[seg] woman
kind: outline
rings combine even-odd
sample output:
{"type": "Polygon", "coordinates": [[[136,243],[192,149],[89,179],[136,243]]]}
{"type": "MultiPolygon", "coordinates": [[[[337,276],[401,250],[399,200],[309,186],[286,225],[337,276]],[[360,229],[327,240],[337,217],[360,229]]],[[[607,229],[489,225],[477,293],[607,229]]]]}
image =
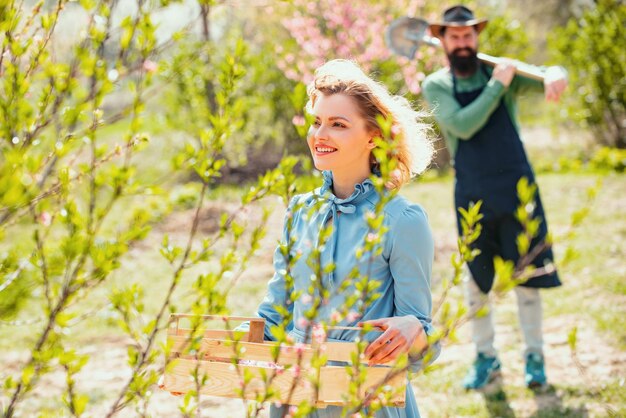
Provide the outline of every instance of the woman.
{"type": "MultiPolygon", "coordinates": [[[[305,313],[319,296],[320,286],[327,292],[324,303],[319,304],[314,322],[339,321],[339,325],[354,326],[368,323],[385,331],[371,334],[365,354],[370,364],[380,364],[392,361],[404,353],[418,353],[427,346],[426,336],[432,332],[430,280],[434,246],[426,215],[422,208],[396,195],[384,206],[384,224],[388,228],[381,241],[382,252],[372,258],[356,256],[372,233],[367,227],[366,214],[374,212],[375,205],[381,198],[369,176],[380,172],[372,152],[376,146],[375,138],[382,137],[382,132],[377,120],[380,116],[391,122],[392,139],[398,166],[386,187],[389,191],[399,188],[415,174],[422,172],[430,162],[433,152],[432,146],[424,133],[424,126],[417,122],[418,115],[404,98],[391,96],[385,88],[365,75],[360,68],[350,61],[333,60],[320,67],[308,89],[309,101],[306,108],[314,119],[307,140],[316,169],[323,171],[324,185],[309,194],[295,196],[289,205],[283,239],[295,261],[288,262],[279,247],[274,256],[275,275],[269,283],[267,295],[258,309],[258,315],[266,320],[265,338],[273,341],[272,327],[280,326],[284,318],[281,312],[291,311],[293,320],[287,325],[287,332],[297,342],[307,341],[305,313]],[[338,315],[348,296],[356,292],[349,280],[354,280],[354,267],[379,283],[376,292],[381,295],[368,304],[353,307],[354,315],[338,315]],[[314,248],[320,248],[321,268],[334,262],[334,270],[316,275],[310,255],[314,248]],[[286,284],[285,275],[288,269],[293,280],[286,284]],[[315,286],[311,286],[314,280],[322,280],[315,286]],[[328,235],[320,233],[330,227],[328,235]]],[[[407,385],[406,408],[383,408],[376,417],[420,417],[411,387],[407,385]]],[[[353,341],[359,334],[354,330],[330,330],[327,337],[329,341],[353,341]]],[[[328,407],[311,414],[317,417],[341,417],[341,407],[328,407]]],[[[270,417],[284,416],[287,410],[271,405],[270,417]]],[[[414,367],[421,366],[416,359],[414,367]]]]}

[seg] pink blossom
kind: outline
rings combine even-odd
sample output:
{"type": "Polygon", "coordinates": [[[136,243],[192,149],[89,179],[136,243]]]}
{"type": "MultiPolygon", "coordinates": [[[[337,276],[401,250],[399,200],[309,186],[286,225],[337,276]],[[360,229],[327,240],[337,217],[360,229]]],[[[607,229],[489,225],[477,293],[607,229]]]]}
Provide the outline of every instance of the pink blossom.
{"type": "Polygon", "coordinates": [[[372,233],[368,233],[366,238],[366,242],[371,243],[377,240],[379,236],[377,235],[379,234],[372,233]]]}
{"type": "Polygon", "coordinates": [[[315,325],[313,328],[312,334],[313,338],[317,343],[321,343],[325,341],[326,339],[326,333],[324,329],[321,325],[315,325]]]}
{"type": "Polygon", "coordinates": [[[333,58],[347,58],[356,60],[366,69],[371,68],[372,62],[388,57],[389,53],[381,36],[389,21],[385,6],[373,5],[369,0],[355,0],[348,2],[333,0],[320,0],[314,3],[307,0],[293,0],[292,3],[298,11],[290,18],[281,20],[283,25],[289,32],[292,38],[298,45],[298,50],[283,54],[280,50],[276,51],[284,56],[278,58],[278,66],[289,79],[307,82],[311,80],[313,70],[326,61],[333,58]]]}
{"type": "Polygon", "coordinates": [[[298,327],[302,329],[307,327],[309,323],[309,322],[306,318],[302,317],[298,319],[297,322],[298,327]]]}
{"type": "Polygon", "coordinates": [[[49,212],[44,211],[39,215],[38,220],[39,223],[46,227],[50,226],[52,221],[52,217],[49,212]]]}
{"type": "Polygon", "coordinates": [[[418,72],[416,66],[409,62],[408,64],[402,67],[402,71],[405,81],[410,92],[414,94],[418,94],[421,92],[421,88],[420,81],[426,77],[422,72],[418,72]]]}
{"type": "Polygon", "coordinates": [[[360,318],[361,316],[361,314],[355,311],[353,311],[351,310],[348,314],[347,316],[347,320],[350,322],[354,322],[360,318]]]}
{"type": "Polygon", "coordinates": [[[330,318],[333,323],[337,323],[341,321],[341,314],[337,311],[335,310],[331,313],[330,318]]]}
{"type": "Polygon", "coordinates": [[[293,70],[286,70],[285,72],[285,76],[290,79],[294,80],[298,80],[299,77],[297,73],[293,70]]]}
{"type": "Polygon", "coordinates": [[[306,349],[307,349],[307,345],[303,343],[299,342],[294,345],[294,349],[296,354],[299,355],[303,354],[306,349]]]}
{"type": "Polygon", "coordinates": [[[408,88],[411,93],[416,95],[420,93],[421,91],[421,87],[419,83],[415,79],[408,84],[408,88]]]}
{"type": "Polygon", "coordinates": [[[153,73],[157,71],[158,69],[158,64],[148,59],[149,60],[145,60],[143,64],[143,68],[146,72],[151,73],[153,73]]]}
{"type": "Polygon", "coordinates": [[[304,116],[300,115],[295,115],[292,119],[292,121],[293,125],[298,126],[304,126],[305,124],[305,120],[304,116]]]}
{"type": "Polygon", "coordinates": [[[293,417],[297,412],[297,406],[290,406],[288,413],[285,416],[285,418],[293,418],[293,417]]]}

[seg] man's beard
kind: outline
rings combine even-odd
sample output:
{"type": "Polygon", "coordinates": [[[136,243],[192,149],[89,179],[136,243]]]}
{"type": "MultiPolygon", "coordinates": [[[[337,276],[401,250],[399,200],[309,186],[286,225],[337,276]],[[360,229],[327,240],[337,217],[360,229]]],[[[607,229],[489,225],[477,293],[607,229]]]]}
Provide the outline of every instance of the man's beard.
{"type": "Polygon", "coordinates": [[[455,72],[461,75],[471,75],[477,70],[479,61],[477,57],[477,51],[470,48],[457,48],[451,52],[448,56],[449,61],[452,68],[455,72]],[[466,51],[470,54],[466,55],[459,55],[459,53],[464,51],[466,51]]]}

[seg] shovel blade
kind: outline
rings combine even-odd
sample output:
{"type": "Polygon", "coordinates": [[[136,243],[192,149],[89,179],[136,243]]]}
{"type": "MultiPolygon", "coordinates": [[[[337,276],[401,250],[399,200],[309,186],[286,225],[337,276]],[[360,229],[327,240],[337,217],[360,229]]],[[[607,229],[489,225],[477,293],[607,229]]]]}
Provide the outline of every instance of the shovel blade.
{"type": "Polygon", "coordinates": [[[429,26],[427,21],[422,19],[410,17],[401,17],[391,22],[386,31],[385,37],[386,43],[390,50],[394,53],[406,57],[410,59],[414,58],[416,51],[423,43],[432,44],[433,39],[425,34],[429,26]]]}

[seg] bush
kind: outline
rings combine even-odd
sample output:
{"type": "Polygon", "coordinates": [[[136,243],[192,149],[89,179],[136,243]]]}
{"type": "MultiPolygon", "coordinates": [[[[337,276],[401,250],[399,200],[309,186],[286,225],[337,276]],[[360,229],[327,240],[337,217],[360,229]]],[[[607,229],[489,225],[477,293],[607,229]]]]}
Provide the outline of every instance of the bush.
{"type": "Polygon", "coordinates": [[[571,19],[564,28],[556,29],[549,42],[554,58],[569,70],[572,95],[566,114],[570,118],[594,130],[600,143],[626,149],[626,30],[624,24],[626,20],[626,8],[621,0],[599,0],[594,7],[589,9],[578,19],[571,19]]]}
{"type": "Polygon", "coordinates": [[[592,168],[599,171],[613,171],[623,173],[626,167],[626,149],[621,149],[606,147],[602,147],[593,155],[589,163],[592,168]]]}

